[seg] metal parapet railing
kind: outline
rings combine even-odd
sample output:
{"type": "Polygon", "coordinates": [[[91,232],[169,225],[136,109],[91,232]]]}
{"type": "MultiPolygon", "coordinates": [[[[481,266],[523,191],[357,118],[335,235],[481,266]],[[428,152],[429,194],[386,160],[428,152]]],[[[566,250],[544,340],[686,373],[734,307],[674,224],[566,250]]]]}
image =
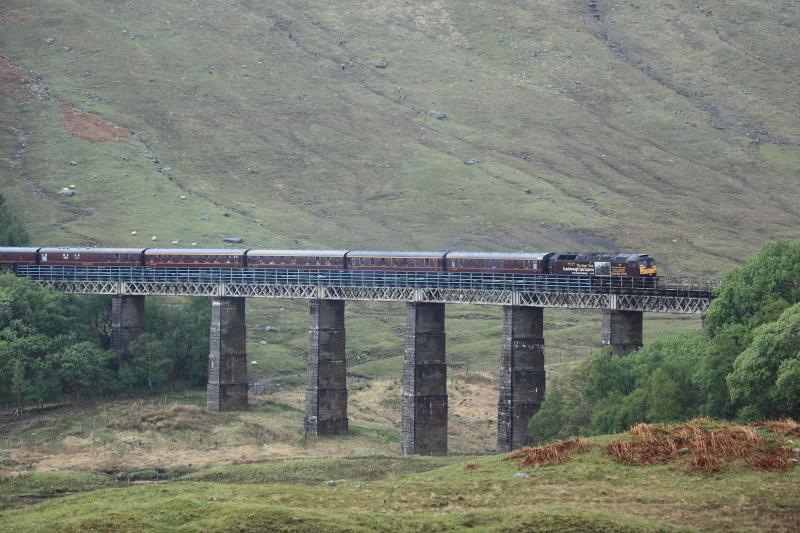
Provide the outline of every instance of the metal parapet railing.
{"type": "Polygon", "coordinates": [[[626,277],[532,276],[474,273],[264,269],[111,267],[20,265],[16,270],[17,275],[64,292],[72,293],[213,296],[282,298],[320,298],[387,301],[427,301],[431,302],[634,310],[658,312],[701,313],[707,309],[716,287],[713,282],[626,277]]]}

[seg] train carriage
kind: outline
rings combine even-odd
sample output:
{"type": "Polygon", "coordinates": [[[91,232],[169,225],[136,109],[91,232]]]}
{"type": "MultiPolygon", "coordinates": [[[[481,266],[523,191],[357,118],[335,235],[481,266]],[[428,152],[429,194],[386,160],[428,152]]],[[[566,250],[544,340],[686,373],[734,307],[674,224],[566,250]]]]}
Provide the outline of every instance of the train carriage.
{"type": "Polygon", "coordinates": [[[136,267],[141,266],[144,249],[134,248],[91,248],[87,247],[79,248],[55,247],[53,248],[42,248],[38,250],[39,263],[44,266],[49,265],[68,266],[117,266],[136,267]]]}
{"type": "Polygon", "coordinates": [[[7,269],[13,269],[15,265],[33,265],[37,264],[37,256],[38,248],[28,247],[0,247],[0,270],[7,269]]]}
{"type": "Polygon", "coordinates": [[[341,250],[263,250],[251,249],[246,252],[246,264],[248,268],[255,269],[300,269],[323,270],[343,270],[345,266],[345,255],[347,251],[341,250]]]}
{"type": "Polygon", "coordinates": [[[444,271],[444,258],[445,252],[405,252],[383,251],[349,251],[346,256],[346,263],[347,269],[354,270],[410,271],[444,271]]]}
{"type": "Polygon", "coordinates": [[[452,272],[495,273],[503,273],[529,275],[545,274],[546,259],[553,254],[535,253],[503,253],[481,252],[448,252],[445,258],[447,271],[452,272]]]}
{"type": "Polygon", "coordinates": [[[162,267],[185,268],[191,267],[200,268],[243,268],[245,264],[245,256],[246,250],[238,249],[161,249],[151,248],[144,251],[144,265],[148,267],[162,267]]]}

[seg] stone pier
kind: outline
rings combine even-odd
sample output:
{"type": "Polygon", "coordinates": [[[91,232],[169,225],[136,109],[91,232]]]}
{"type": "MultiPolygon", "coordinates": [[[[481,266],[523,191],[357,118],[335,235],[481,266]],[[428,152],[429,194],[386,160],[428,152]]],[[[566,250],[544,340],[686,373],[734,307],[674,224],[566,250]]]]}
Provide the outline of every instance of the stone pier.
{"type": "Polygon", "coordinates": [[[446,385],[445,334],[445,305],[438,303],[408,303],[406,309],[407,322],[406,331],[403,381],[401,447],[403,454],[436,455],[447,455],[447,447],[448,403],[446,385]]]}
{"type": "Polygon", "coordinates": [[[304,427],[306,435],[327,435],[348,432],[345,342],[345,302],[341,300],[310,300],[310,344],[307,365],[307,380],[304,427]]]}
{"type": "Polygon", "coordinates": [[[124,358],[130,358],[130,344],[142,334],[144,327],[144,296],[137,296],[121,295],[112,297],[111,316],[111,349],[124,358]]]}
{"type": "Polygon", "coordinates": [[[497,452],[507,452],[531,443],[528,431],[528,422],[538,410],[544,397],[545,386],[543,322],[543,309],[536,307],[523,307],[503,306],[503,330],[499,384],[497,452]]]}
{"type": "Polygon", "coordinates": [[[618,356],[626,356],[643,346],[643,313],[640,311],[627,311],[603,310],[602,341],[603,345],[610,345],[618,356]]]}
{"type": "Polygon", "coordinates": [[[247,392],[248,388],[247,377],[245,309],[245,297],[220,297],[212,298],[210,342],[207,394],[207,406],[209,410],[220,411],[238,410],[247,408],[247,392]]]}

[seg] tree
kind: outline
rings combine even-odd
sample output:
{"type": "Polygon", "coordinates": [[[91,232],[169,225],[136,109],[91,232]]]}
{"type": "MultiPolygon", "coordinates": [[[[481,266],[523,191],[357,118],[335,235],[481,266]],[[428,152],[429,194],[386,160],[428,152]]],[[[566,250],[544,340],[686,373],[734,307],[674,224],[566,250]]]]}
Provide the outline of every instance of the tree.
{"type": "Polygon", "coordinates": [[[718,296],[705,316],[705,324],[710,334],[714,336],[724,327],[736,324],[746,325],[748,330],[776,319],[784,310],[800,301],[800,240],[793,241],[780,241],[766,245],[751,257],[743,267],[734,269],[725,275],[718,296]]]}
{"type": "Polygon", "coordinates": [[[59,377],[62,392],[78,394],[91,390],[93,392],[104,392],[112,387],[112,374],[109,368],[109,361],[115,358],[114,354],[103,350],[92,341],[84,341],[75,343],[71,343],[56,353],[49,354],[47,358],[46,367],[59,377]]]}
{"type": "Polygon", "coordinates": [[[11,390],[14,395],[18,414],[22,412],[23,404],[23,400],[28,391],[29,384],[25,376],[25,367],[21,359],[17,358],[14,362],[14,368],[11,386],[11,390]]]}
{"type": "Polygon", "coordinates": [[[746,419],[796,416],[800,411],[800,394],[798,386],[800,382],[800,303],[788,309],[775,321],[762,325],[755,330],[752,343],[735,359],[732,372],[726,377],[731,397],[741,417],[746,419]]]}

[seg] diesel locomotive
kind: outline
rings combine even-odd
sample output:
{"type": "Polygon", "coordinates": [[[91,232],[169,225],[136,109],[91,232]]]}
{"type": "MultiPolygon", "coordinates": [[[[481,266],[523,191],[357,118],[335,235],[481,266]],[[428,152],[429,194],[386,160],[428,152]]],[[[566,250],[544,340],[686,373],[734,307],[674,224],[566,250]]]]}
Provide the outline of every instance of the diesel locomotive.
{"type": "Polygon", "coordinates": [[[626,278],[638,278],[644,286],[654,286],[657,274],[656,266],[650,255],[637,253],[555,253],[455,252],[406,252],[339,250],[202,249],[118,248],[22,248],[0,247],[0,268],[14,268],[18,265],[121,267],[173,268],[286,269],[413,272],[452,272],[456,273],[579,276],[610,280],[626,278]]]}

